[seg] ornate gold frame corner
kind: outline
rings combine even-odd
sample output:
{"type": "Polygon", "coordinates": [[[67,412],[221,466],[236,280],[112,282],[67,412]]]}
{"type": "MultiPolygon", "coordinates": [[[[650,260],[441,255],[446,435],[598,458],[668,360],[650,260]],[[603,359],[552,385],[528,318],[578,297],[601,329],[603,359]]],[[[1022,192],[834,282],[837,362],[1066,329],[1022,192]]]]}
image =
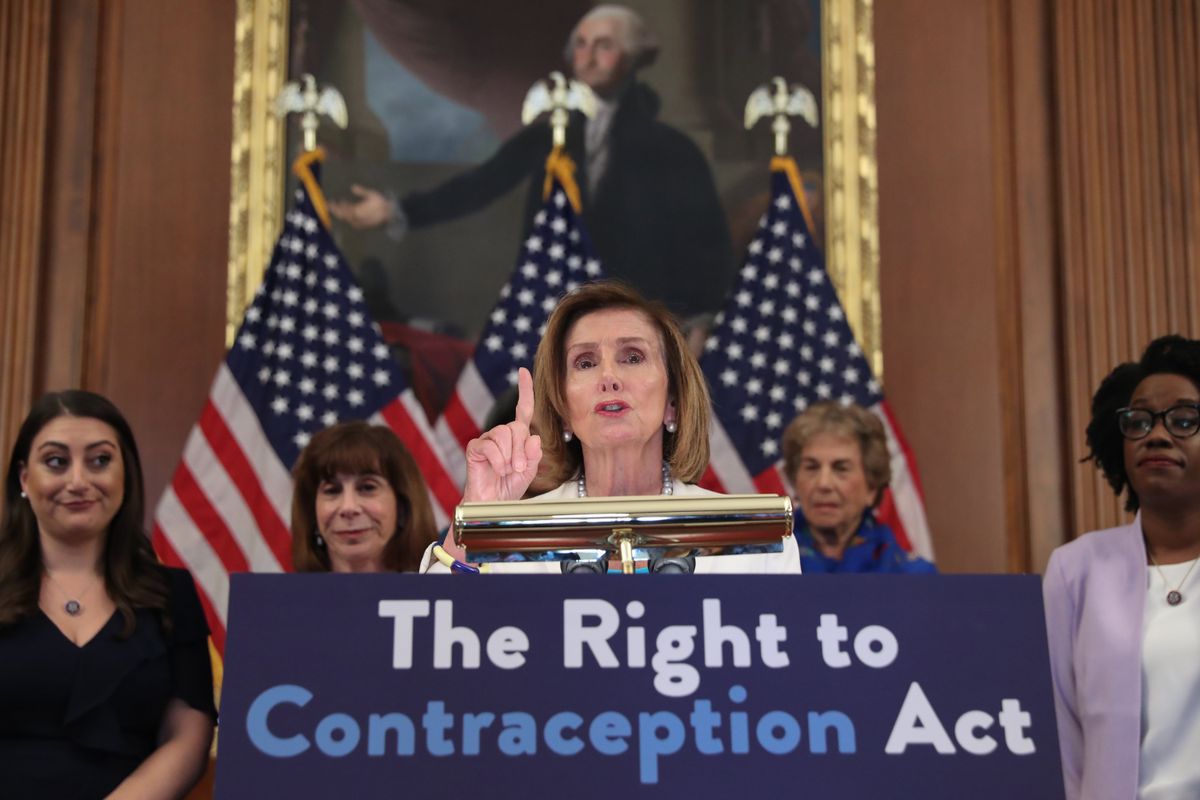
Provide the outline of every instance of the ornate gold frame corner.
{"type": "Polygon", "coordinates": [[[285,139],[283,123],[271,113],[271,105],[286,77],[288,0],[237,0],[232,119],[230,227],[227,285],[226,343],[230,346],[246,307],[260,284],[282,221],[283,203],[285,139]]]}
{"type": "Polygon", "coordinates": [[[845,305],[849,321],[878,380],[883,380],[883,365],[879,281],[878,182],[876,143],[873,0],[822,0],[824,132],[826,226],[826,255],[828,267],[845,305]]]}
{"type": "MultiPolygon", "coordinates": [[[[829,270],[844,302],[849,320],[878,379],[883,377],[879,273],[878,197],[874,79],[873,0],[822,0],[826,253],[829,270]]],[[[269,111],[286,77],[288,0],[237,0],[236,42],[231,163],[230,237],[227,290],[227,343],[231,344],[243,312],[261,281],[282,217],[286,142],[283,125],[269,111]]]]}

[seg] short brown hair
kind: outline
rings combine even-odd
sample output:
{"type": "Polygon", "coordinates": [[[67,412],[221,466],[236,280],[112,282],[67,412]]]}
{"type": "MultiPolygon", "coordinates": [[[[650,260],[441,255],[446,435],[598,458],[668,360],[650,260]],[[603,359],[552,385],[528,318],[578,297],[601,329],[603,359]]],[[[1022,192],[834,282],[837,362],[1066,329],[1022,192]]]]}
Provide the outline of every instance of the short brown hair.
{"type": "Polygon", "coordinates": [[[566,361],[565,342],[568,332],[577,320],[592,312],[611,309],[628,309],[641,313],[659,331],[663,360],[667,367],[669,396],[676,405],[677,432],[664,434],[663,457],[668,463],[673,477],[684,482],[694,482],[702,475],[708,463],[709,393],[700,366],[690,351],[674,316],[659,302],[647,300],[627,285],[616,281],[599,281],[581,286],[563,297],[551,316],[536,354],[534,374],[536,402],[533,427],[542,438],[543,460],[538,483],[555,486],[578,473],[582,464],[582,450],[578,440],[564,443],[562,420],[568,415],[564,387],[566,361]]]}
{"type": "Polygon", "coordinates": [[[316,545],[317,524],[315,506],[316,494],[322,482],[335,479],[338,474],[376,473],[386,479],[397,499],[397,529],[383,549],[384,569],[403,572],[417,571],[426,546],[436,538],[436,530],[426,486],[413,456],[390,428],[354,421],[341,423],[316,433],[302,452],[293,470],[294,486],[292,505],[292,553],[294,570],[301,572],[331,571],[328,550],[316,545]]]}
{"type": "Polygon", "coordinates": [[[843,405],[837,402],[823,402],[813,405],[792,420],[783,434],[783,452],[786,475],[790,484],[794,484],[796,473],[799,468],[804,448],[812,437],[820,433],[832,433],[856,441],[859,445],[867,484],[876,494],[872,506],[878,502],[891,477],[890,462],[886,433],[881,420],[873,413],[856,404],[843,405]]]}

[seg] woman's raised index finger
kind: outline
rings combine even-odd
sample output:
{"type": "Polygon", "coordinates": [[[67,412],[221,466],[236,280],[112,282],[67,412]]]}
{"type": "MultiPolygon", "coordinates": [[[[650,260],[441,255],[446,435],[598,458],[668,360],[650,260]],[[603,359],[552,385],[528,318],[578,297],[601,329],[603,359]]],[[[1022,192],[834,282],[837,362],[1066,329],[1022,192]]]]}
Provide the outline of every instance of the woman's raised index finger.
{"type": "Polygon", "coordinates": [[[532,421],[534,409],[534,392],[532,376],[527,368],[521,367],[518,372],[518,400],[514,419],[528,427],[532,421]]]}

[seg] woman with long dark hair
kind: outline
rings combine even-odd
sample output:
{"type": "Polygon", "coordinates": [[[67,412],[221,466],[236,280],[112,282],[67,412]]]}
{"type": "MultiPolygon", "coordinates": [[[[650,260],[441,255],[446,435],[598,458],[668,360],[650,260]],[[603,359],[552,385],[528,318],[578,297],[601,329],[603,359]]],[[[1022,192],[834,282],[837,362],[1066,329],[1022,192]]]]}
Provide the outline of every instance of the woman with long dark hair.
{"type": "Polygon", "coordinates": [[[67,391],[43,395],[22,424],[9,459],[0,540],[0,795],[20,798],[180,797],[198,780],[206,763],[215,720],[206,625],[190,574],[158,565],[143,526],[145,503],[140,461],[130,426],[111,402],[93,392],[67,391]]]}

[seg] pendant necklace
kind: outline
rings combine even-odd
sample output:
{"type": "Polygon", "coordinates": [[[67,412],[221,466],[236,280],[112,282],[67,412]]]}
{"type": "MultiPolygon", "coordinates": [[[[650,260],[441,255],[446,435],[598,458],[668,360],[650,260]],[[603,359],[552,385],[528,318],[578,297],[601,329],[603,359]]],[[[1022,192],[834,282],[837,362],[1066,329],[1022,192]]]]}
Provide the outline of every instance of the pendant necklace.
{"type": "Polygon", "coordinates": [[[1173,607],[1181,604],[1184,598],[1180,591],[1181,587],[1185,584],[1192,571],[1195,567],[1200,558],[1193,559],[1191,565],[1185,573],[1183,578],[1174,589],[1171,589],[1161,569],[1147,547],[1147,553],[1152,564],[1160,576],[1168,590],[1166,597],[1166,602],[1173,607]]]}
{"type": "Polygon", "coordinates": [[[78,599],[71,597],[47,570],[45,574],[52,584],[66,600],[63,606],[64,611],[69,615],[73,617],[82,613],[83,607],[81,602],[96,584],[98,580],[98,576],[90,583],[84,591],[80,593],[78,599]]]}

